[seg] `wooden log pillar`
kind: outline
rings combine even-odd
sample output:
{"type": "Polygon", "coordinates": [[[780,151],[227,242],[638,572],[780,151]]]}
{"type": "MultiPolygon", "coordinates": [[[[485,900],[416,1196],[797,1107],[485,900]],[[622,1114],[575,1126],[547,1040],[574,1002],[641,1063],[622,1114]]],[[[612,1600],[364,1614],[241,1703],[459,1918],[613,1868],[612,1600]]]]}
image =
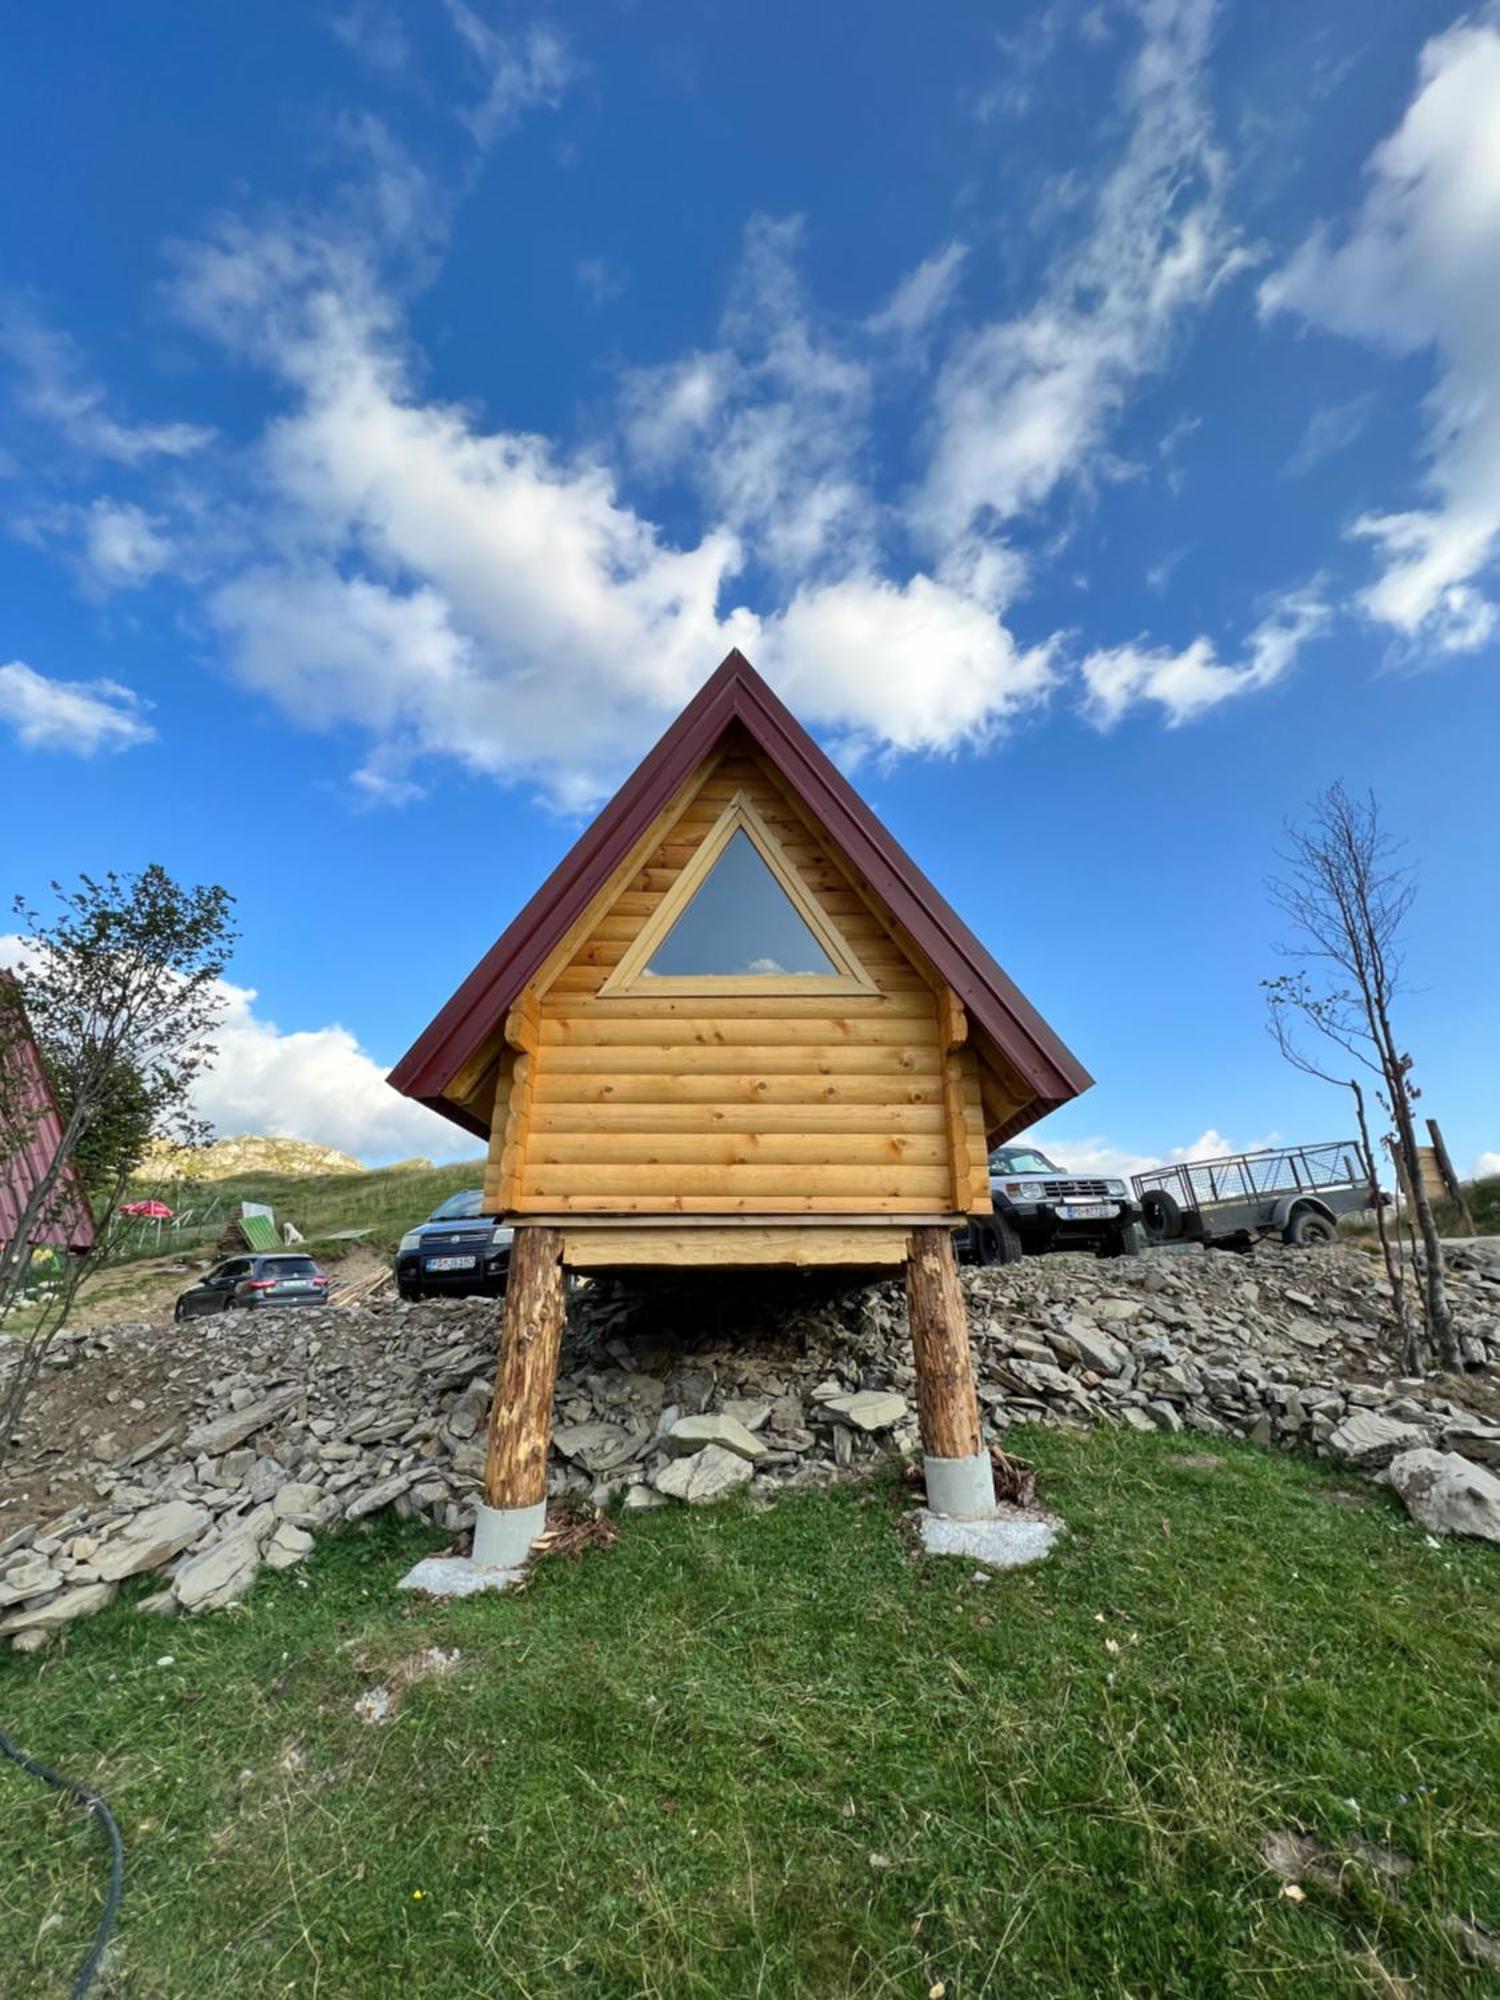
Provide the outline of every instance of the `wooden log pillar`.
{"type": "Polygon", "coordinates": [[[993,1472],[983,1443],[963,1295],[959,1283],[951,1230],[943,1226],[914,1228],[909,1239],[906,1273],[908,1314],[916,1368],[918,1406],[929,1505],[933,1512],[979,1519],[994,1510],[993,1472]]]}
{"type": "Polygon", "coordinates": [[[513,1566],[520,1563],[545,1521],[546,1475],[553,1400],[565,1314],[565,1292],[561,1233],[552,1227],[517,1227],[508,1270],[500,1351],[488,1430],[483,1504],[476,1519],[474,1555],[476,1562],[513,1566]]]}

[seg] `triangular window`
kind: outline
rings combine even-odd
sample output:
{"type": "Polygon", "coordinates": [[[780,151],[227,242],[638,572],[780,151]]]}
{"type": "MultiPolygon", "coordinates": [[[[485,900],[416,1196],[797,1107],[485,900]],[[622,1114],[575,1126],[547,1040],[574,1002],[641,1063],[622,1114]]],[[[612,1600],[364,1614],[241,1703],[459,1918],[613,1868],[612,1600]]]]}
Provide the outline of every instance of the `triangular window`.
{"type": "Polygon", "coordinates": [[[671,994],[753,991],[875,992],[875,986],[833,924],[815,902],[750,798],[737,792],[600,991],[671,994]]]}
{"type": "Polygon", "coordinates": [[[643,977],[718,976],[837,975],[838,969],[742,826],[736,828],[678,919],[658,945],[643,970],[643,977]]]}

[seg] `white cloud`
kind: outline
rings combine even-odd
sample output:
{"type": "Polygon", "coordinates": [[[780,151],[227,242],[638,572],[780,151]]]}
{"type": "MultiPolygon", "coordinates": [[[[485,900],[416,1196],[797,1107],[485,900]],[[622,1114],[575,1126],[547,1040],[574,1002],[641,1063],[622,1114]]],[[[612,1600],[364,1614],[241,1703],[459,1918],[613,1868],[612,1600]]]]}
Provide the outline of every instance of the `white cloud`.
{"type": "MultiPolygon", "coordinates": [[[[430,276],[448,205],[375,119],[345,118],[338,129],[356,176],[314,216],[283,211],[258,228],[231,215],[177,256],[169,297],[179,314],[233,357],[269,375],[278,410],[246,451],[152,488],[149,506],[112,500],[63,511],[97,589],[138,583],[169,565],[198,589],[232,674],[305,728],[356,733],[366,746],[353,786],[364,802],[396,804],[420,793],[426,760],[443,759],[504,782],[533,782],[566,810],[592,807],[733,645],[741,647],[847,758],[982,748],[1059,684],[1058,639],[1020,647],[1005,621],[1027,567],[985,517],[1041,506],[1059,479],[1098,463],[1109,422],[1141,377],[1163,363],[1176,322],[1236,261],[1218,195],[1221,171],[1199,95],[1210,0],[1135,0],[1145,32],[1124,92],[1132,137],[1098,196],[1086,242],[1056,266],[1034,311],[965,342],[943,375],[927,520],[938,527],[926,563],[889,558],[910,524],[875,495],[869,413],[883,370],[911,381],[874,332],[914,341],[945,309],[966,252],[951,242],[909,274],[873,320],[833,330],[810,306],[798,273],[800,222],[754,217],[714,346],[623,378],[622,433],[634,468],[696,487],[703,527],[678,543],[631,501],[604,457],[493,424],[478,407],[430,395],[403,299],[430,276]],[[961,409],[974,357],[1007,348],[1023,363],[983,408],[961,409]],[[1002,489],[941,473],[968,415],[1002,489]],[[1048,444],[1049,412],[1066,418],[1048,444]]],[[[1136,701],[1153,701],[1174,721],[1280,675],[1323,614],[1295,592],[1252,634],[1244,663],[1224,663],[1204,638],[1180,655],[1138,644],[1088,656],[1089,713],[1106,724],[1136,701]]],[[[569,61],[543,30],[504,36],[464,0],[447,0],[451,21],[490,81],[479,123],[490,137],[527,104],[553,101],[569,61]]]]}
{"type": "Polygon", "coordinates": [[[851,749],[943,752],[965,743],[982,747],[1015,714],[1046,697],[1056,678],[1050,646],[1022,649],[988,608],[920,573],[903,586],[871,575],[797,592],[785,612],[764,627],[767,663],[793,709],[841,725],[851,749]]]}
{"type": "Polygon", "coordinates": [[[0,722],[9,723],[23,748],[61,750],[89,758],[100,750],[118,751],[153,739],[156,731],[144,720],[145,703],[130,690],[106,678],[81,683],[48,678],[19,660],[0,665],[0,722]]]}
{"type": "Polygon", "coordinates": [[[1082,1176],[1125,1178],[1167,1165],[1188,1164],[1227,1157],[1239,1151],[1257,1151],[1280,1143],[1276,1133],[1253,1139],[1239,1148],[1214,1128],[1208,1128],[1190,1143],[1172,1148],[1164,1155],[1132,1152],[1099,1135],[1075,1140],[1055,1138],[1046,1131],[1045,1124],[1024,1136],[1069,1173],[1082,1176]]]}
{"type": "Polygon", "coordinates": [[[865,322],[872,335],[893,337],[905,343],[917,340],[946,311],[953,298],[968,250],[962,242],[952,242],[920,263],[901,280],[885,304],[865,322]]]}
{"type": "Polygon", "coordinates": [[[102,590],[140,587],[162,572],[172,560],[172,545],[159,520],[135,504],[100,497],[87,510],[83,519],[82,554],[88,579],[102,590]]]}
{"type": "Polygon", "coordinates": [[[1302,477],[1330,457],[1347,450],[1362,435],[1376,409],[1377,398],[1374,392],[1364,392],[1342,403],[1315,409],[1309,418],[1300,441],[1283,469],[1286,477],[1302,477]]]}
{"type": "MultiPolygon", "coordinates": [[[[716,495],[726,515],[692,548],[676,548],[620,497],[609,471],[587,459],[565,458],[539,437],[483,429],[474,411],[421,398],[413,387],[395,305],[352,244],[286,228],[257,234],[232,224],[183,259],[175,298],[197,325],[278,375],[290,404],[264,435],[257,458],[265,484],[265,555],[212,587],[209,612],[228,641],[236,673],[306,727],[359,726],[373,742],[358,784],[368,800],[410,797],[414,760],[440,754],[499,779],[538,778],[564,807],[588,807],[735,644],[785,688],[802,713],[858,749],[932,750],[988,740],[1005,719],[1051,684],[1049,649],[1019,650],[988,600],[919,574],[899,584],[862,565],[799,583],[780,612],[719,608],[742,558],[738,524],[767,516],[795,457],[795,424],[762,452],[748,437],[770,406],[718,410],[713,362],[698,356],[687,366],[711,379],[690,395],[679,385],[676,426],[716,425],[729,470],[716,495]]],[[[734,316],[780,290],[783,306],[765,352],[798,356],[834,403],[847,393],[842,362],[823,353],[799,325],[781,228],[767,225],[734,316]]]]}
{"type": "Polygon", "coordinates": [[[601,256],[581,258],[574,266],[575,279],[588,302],[595,307],[603,307],[620,298],[628,287],[624,272],[609,259],[601,256]]]}
{"type": "Polygon", "coordinates": [[[1080,672],[1085,685],[1084,713],[1097,728],[1110,729],[1133,707],[1144,702],[1156,703],[1171,727],[1193,720],[1222,701],[1272,685],[1289,671],[1304,645],[1328,628],[1332,615],[1320,585],[1316,584],[1285,594],[1249,635],[1243,660],[1227,662],[1219,658],[1214,642],[1201,634],[1180,651],[1140,643],[1091,652],[1081,663],[1080,672]]]}
{"type": "Polygon", "coordinates": [[[410,46],[398,13],[388,0],[350,0],[350,4],[330,16],[328,24],[335,36],[361,60],[374,69],[393,75],[401,75],[411,60],[410,46]]]}
{"type": "Polygon", "coordinates": [[[621,383],[626,439],[644,470],[681,470],[698,490],[716,521],[754,546],[755,557],[787,579],[841,570],[871,559],[876,509],[859,465],[872,388],[870,370],[814,324],[795,265],[802,238],[801,219],[757,216],[747,226],[740,269],[722,322],[720,348],[657,368],[628,372],[621,383]]]}
{"type": "Polygon", "coordinates": [[[1500,27],[1469,20],[1431,39],[1421,53],[1417,91],[1397,129],[1369,156],[1365,201],[1338,238],[1322,228],[1261,289],[1262,312],[1293,311],[1314,324],[1402,355],[1434,352],[1438,378],[1426,401],[1426,484],[1434,503],[1424,510],[1365,514],[1352,530],[1375,545],[1385,567],[1361,600],[1370,615],[1404,636],[1443,651],[1470,651],[1492,636],[1498,614],[1478,585],[1500,546],[1500,340],[1497,336],[1496,268],[1500,253],[1500,27]]]}
{"type": "Polygon", "coordinates": [[[1139,0],[1143,40],[1125,81],[1122,106],[1132,129],[1123,157],[1098,191],[1087,236],[1055,264],[1038,302],[1026,312],[985,326],[961,341],[937,377],[929,465],[913,514],[918,529],[938,551],[963,543],[976,527],[1009,520],[1046,502],[1060,483],[1098,468],[1112,427],[1139,381],[1165,365],[1181,320],[1245,261],[1222,205],[1223,166],[1202,92],[1213,0],[1139,0]]]}
{"type": "Polygon", "coordinates": [[[535,23],[517,38],[495,29],[468,0],[445,0],[449,18],[483,80],[483,97],[460,115],[481,148],[488,148],[530,108],[556,105],[575,71],[563,39],[549,28],[535,23]]]}
{"type": "Polygon", "coordinates": [[[0,315],[0,352],[10,361],[15,374],[14,399],[30,415],[54,429],[75,448],[90,455],[133,466],[156,457],[183,458],[199,451],[215,436],[210,428],[183,423],[149,425],[129,424],[110,413],[104,387],[87,375],[74,342],[68,336],[48,328],[19,307],[0,315]]]}
{"type": "MultiPolygon", "coordinates": [[[[298,1138],[346,1152],[370,1166],[420,1154],[438,1160],[476,1156],[483,1142],[391,1088],[384,1071],[350,1030],[338,1024],[287,1032],[256,1011],[257,990],[220,979],[213,987],[223,1011],[209,1039],[215,1055],[194,1084],[192,1114],[208,1123],[215,1137],[245,1134],[298,1138]]],[[[24,967],[34,956],[31,940],[22,934],[0,934],[0,967],[24,967]]]]}
{"type": "Polygon", "coordinates": [[[694,352],[680,361],[629,371],[621,384],[622,416],[626,445],[639,468],[653,474],[672,470],[690,452],[697,449],[718,417],[739,371],[732,357],[720,352],[694,352]]]}
{"type": "Polygon", "coordinates": [[[256,1011],[256,990],[220,981],[226,1013],[213,1038],[217,1058],[195,1092],[195,1113],[212,1124],[218,1136],[242,1133],[295,1137],[343,1150],[369,1165],[421,1153],[434,1158],[467,1157],[481,1150],[480,1143],[431,1111],[399,1095],[387,1082],[383,1071],[350,1030],[335,1024],[314,1029],[283,1031],[256,1011]]]}
{"type": "Polygon", "coordinates": [[[1473,1171],[1473,1178],[1482,1178],[1500,1175],[1500,1152],[1486,1151],[1478,1154],[1473,1171]]]}

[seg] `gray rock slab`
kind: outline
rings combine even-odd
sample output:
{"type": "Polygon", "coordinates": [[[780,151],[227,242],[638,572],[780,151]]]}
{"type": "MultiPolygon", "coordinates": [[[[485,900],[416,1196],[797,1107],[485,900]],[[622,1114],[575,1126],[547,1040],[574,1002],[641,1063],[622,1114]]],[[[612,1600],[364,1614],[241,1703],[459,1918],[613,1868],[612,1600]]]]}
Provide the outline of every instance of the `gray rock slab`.
{"type": "Polygon", "coordinates": [[[1500,1543],[1500,1478],[1461,1455],[1423,1448],[1406,1451],[1393,1459],[1385,1475],[1414,1520],[1432,1534],[1474,1537],[1500,1543]]]}
{"type": "Polygon", "coordinates": [[[413,1467],[392,1474],[366,1489],[348,1504],[344,1512],[344,1520],[351,1524],[375,1514],[398,1498],[420,1475],[420,1468],[413,1467]]]}
{"type": "Polygon", "coordinates": [[[715,1446],[751,1463],[765,1455],[767,1446],[734,1416],[721,1413],[685,1416],[675,1422],[666,1436],[667,1447],[675,1454],[682,1456],[696,1453],[708,1446],[715,1446]]]}
{"type": "Polygon", "coordinates": [[[58,1588],[63,1580],[60,1572],[43,1555],[31,1554],[18,1563],[13,1564],[0,1580],[0,1606],[15,1604],[43,1595],[58,1588]]]}
{"type": "Polygon", "coordinates": [[[858,1429],[868,1433],[890,1428],[905,1419],[909,1412],[909,1406],[904,1398],[892,1392],[861,1391],[827,1399],[823,1405],[826,1410],[858,1429]]]}
{"type": "Polygon", "coordinates": [[[559,1426],[554,1434],[553,1443],[559,1455],[580,1464],[589,1472],[597,1475],[611,1470],[627,1462],[632,1455],[638,1441],[636,1434],[602,1420],[559,1426]]]}
{"type": "Polygon", "coordinates": [[[299,1399],[300,1391],[292,1385],[191,1430],[184,1441],[184,1451],[215,1456],[228,1452],[285,1414],[299,1399]]]}
{"type": "Polygon", "coordinates": [[[421,1592],[437,1598],[464,1598],[487,1592],[503,1591],[517,1585],[525,1575],[524,1567],[506,1568],[475,1563],[471,1558],[460,1556],[434,1556],[421,1560],[399,1580],[398,1588],[421,1592]]]}
{"type": "Polygon", "coordinates": [[[266,1546],[264,1561],[269,1568],[279,1571],[293,1566],[310,1553],[314,1545],[312,1536],[304,1530],[283,1519],[279,1522],[266,1546]]]}
{"type": "Polygon", "coordinates": [[[322,1525],[337,1509],[319,1485],[303,1482],[294,1482],[281,1486],[275,1495],[272,1504],[275,1517],[305,1529],[322,1525]]]}
{"type": "Polygon", "coordinates": [[[1396,1455],[1427,1445],[1426,1433],[1419,1428],[1365,1409],[1354,1409],[1332,1433],[1329,1440],[1329,1450],[1361,1469],[1376,1469],[1388,1465],[1396,1455]]]}
{"type": "Polygon", "coordinates": [[[1494,1468],[1500,1468],[1500,1428],[1477,1419],[1450,1423],[1444,1430],[1442,1437],[1443,1447],[1448,1451],[1494,1468]]]}
{"type": "Polygon", "coordinates": [[[116,1581],[157,1568],[194,1543],[211,1524],[212,1516],[208,1509],[181,1501],[171,1501],[148,1509],[130,1519],[91,1560],[101,1579],[116,1581]]]}
{"type": "Polygon", "coordinates": [[[114,1583],[97,1582],[66,1590],[42,1604],[25,1607],[0,1620],[0,1637],[34,1631],[49,1631],[103,1608],[116,1596],[117,1587],[114,1583]]]}
{"type": "Polygon", "coordinates": [[[1066,1338],[1072,1343],[1084,1365],[1103,1376],[1112,1377],[1121,1372],[1129,1357],[1126,1349],[1098,1327],[1080,1319],[1070,1318],[1066,1328],[1066,1338]]]}
{"type": "Polygon", "coordinates": [[[773,1407],[773,1399],[767,1396],[754,1397],[727,1397],[722,1404],[723,1412],[740,1423],[752,1433],[759,1432],[766,1425],[773,1407]]]}
{"type": "Polygon", "coordinates": [[[216,1541],[186,1561],[173,1577],[173,1593],[181,1610],[196,1612],[223,1608],[240,1600],[251,1588],[260,1564],[260,1546],[257,1534],[241,1529],[216,1541]]]}
{"type": "Polygon", "coordinates": [[[1000,1506],[990,1519],[960,1520],[921,1510],[917,1517],[922,1546],[930,1554],[955,1555],[999,1569],[1018,1568],[1044,1559],[1052,1550],[1064,1526],[1055,1516],[1000,1506]]]}
{"type": "Polygon", "coordinates": [[[654,1482],[657,1491],[692,1504],[704,1504],[719,1499],[751,1479],[752,1467],[748,1460],[718,1444],[710,1444],[693,1455],[672,1461],[658,1473],[654,1482]]]}

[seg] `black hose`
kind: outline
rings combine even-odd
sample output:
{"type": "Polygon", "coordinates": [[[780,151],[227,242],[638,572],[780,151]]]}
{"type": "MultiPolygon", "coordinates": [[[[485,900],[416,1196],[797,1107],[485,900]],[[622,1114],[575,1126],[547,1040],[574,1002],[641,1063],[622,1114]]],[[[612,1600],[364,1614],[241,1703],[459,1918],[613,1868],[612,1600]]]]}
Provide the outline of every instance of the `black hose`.
{"type": "Polygon", "coordinates": [[[92,1985],[113,1928],[123,1894],[124,1876],[124,1855],[120,1830],[105,1800],[95,1792],[59,1774],[22,1751],[4,1732],[0,1732],[0,1751],[22,1769],[73,1797],[86,1811],[97,1817],[104,1827],[111,1851],[111,1870],[109,1890],[90,1951],[80,1967],[70,1991],[71,2000],[81,2000],[92,1985]]]}

